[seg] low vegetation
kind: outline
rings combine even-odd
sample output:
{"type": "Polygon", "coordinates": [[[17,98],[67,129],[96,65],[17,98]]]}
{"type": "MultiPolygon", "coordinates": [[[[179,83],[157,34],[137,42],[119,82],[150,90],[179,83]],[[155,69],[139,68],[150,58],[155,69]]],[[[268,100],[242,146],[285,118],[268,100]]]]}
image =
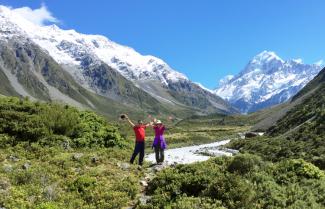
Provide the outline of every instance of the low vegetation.
{"type": "Polygon", "coordinates": [[[127,162],[131,151],[131,144],[120,135],[116,127],[106,122],[106,120],[92,112],[78,110],[69,106],[34,102],[15,98],[0,98],[0,207],[9,209],[20,208],[37,208],[42,209],[69,208],[120,208],[128,205],[137,200],[136,196],[139,192],[140,186],[138,182],[142,173],[134,167],[122,162],[127,162]]]}
{"type": "Polygon", "coordinates": [[[206,162],[187,165],[179,165],[174,168],[166,169],[159,173],[155,179],[150,183],[148,193],[152,197],[149,204],[145,205],[140,205],[139,208],[212,208],[227,208],[231,209],[240,208],[325,208],[325,173],[316,166],[301,159],[290,160],[286,160],[276,163],[264,161],[258,156],[249,154],[242,154],[231,158],[215,158],[206,162]]]}
{"type": "Polygon", "coordinates": [[[320,168],[325,170],[325,139],[324,141],[325,133],[325,85],[323,84],[314,91],[312,95],[307,98],[300,104],[291,109],[289,112],[267,131],[267,136],[254,138],[245,140],[234,140],[230,145],[231,148],[239,149],[243,152],[255,153],[261,156],[266,160],[272,161],[274,162],[289,159],[301,158],[305,160],[313,163],[320,168]]]}
{"type": "MultiPolygon", "coordinates": [[[[51,103],[32,102],[27,99],[0,97],[0,208],[31,208],[44,209],[67,208],[121,208],[134,205],[138,208],[201,208],[205,209],[220,208],[325,208],[325,154],[322,124],[325,108],[319,108],[319,103],[314,106],[297,106],[294,111],[287,113],[292,115],[279,122],[289,127],[289,132],[277,125],[270,129],[269,136],[257,137],[243,140],[238,138],[237,133],[247,131],[255,119],[246,120],[253,116],[235,116],[225,117],[220,115],[200,117],[196,116],[183,120],[175,125],[167,124],[166,138],[169,143],[169,148],[195,144],[200,144],[225,139],[232,139],[231,147],[240,150],[241,154],[231,157],[213,158],[205,162],[178,166],[162,170],[150,181],[146,192],[151,198],[143,206],[138,200],[142,189],[139,183],[146,169],[139,171],[136,166],[126,164],[132,151],[134,138],[132,130],[126,123],[121,123],[117,126],[109,123],[103,118],[90,111],[82,111],[69,106],[51,103]],[[308,115],[307,122],[296,128],[290,127],[291,117],[300,117],[300,115],[308,115]]],[[[153,135],[153,131],[148,131],[147,146],[150,146],[153,135]]],[[[309,104],[318,103],[312,99],[309,104]]]]}
{"type": "MultiPolygon", "coordinates": [[[[148,195],[152,196],[149,204],[139,206],[139,208],[258,208],[325,208],[325,145],[324,136],[325,106],[324,85],[322,84],[299,104],[290,109],[274,126],[267,130],[267,136],[243,139],[233,139],[229,147],[240,150],[240,154],[230,158],[214,158],[206,162],[189,165],[180,165],[161,171],[149,185],[148,195]]],[[[245,116],[221,117],[217,115],[203,117],[195,116],[179,123],[191,127],[191,125],[207,127],[211,126],[234,125],[251,125],[263,118],[263,112],[245,116]],[[245,123],[244,117],[249,121],[245,123]],[[238,120],[230,120],[235,117],[238,120]]]]}

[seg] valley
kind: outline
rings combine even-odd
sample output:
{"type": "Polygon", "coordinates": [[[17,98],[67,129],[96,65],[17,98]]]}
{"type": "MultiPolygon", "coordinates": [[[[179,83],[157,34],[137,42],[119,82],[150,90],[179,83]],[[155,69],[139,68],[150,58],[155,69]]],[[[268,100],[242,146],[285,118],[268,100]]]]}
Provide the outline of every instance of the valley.
{"type": "MultiPolygon", "coordinates": [[[[218,50],[214,49],[212,43],[204,42],[213,27],[209,26],[209,32],[199,30],[201,34],[187,31],[175,42],[178,30],[184,31],[183,25],[177,25],[177,30],[167,31],[171,35],[162,44],[157,40],[167,34],[155,24],[150,24],[150,39],[135,29],[129,34],[122,33],[121,37],[134,38],[141,35],[142,41],[152,41],[150,48],[144,43],[135,44],[139,50],[114,42],[104,35],[87,34],[88,30],[77,27],[81,32],[71,29],[48,11],[43,2],[41,8],[34,10],[28,7],[17,8],[0,5],[0,209],[158,209],[262,209],[281,208],[292,209],[301,208],[316,209],[325,208],[325,70],[323,61],[303,63],[302,59],[282,59],[273,51],[261,50],[266,42],[245,46],[247,40],[232,48],[237,38],[233,38],[222,48],[222,42],[228,38],[214,38],[212,42],[219,41],[218,50]],[[239,66],[247,56],[259,51],[240,71],[217,69],[211,74],[207,74],[211,60],[218,60],[222,66],[239,66]],[[199,79],[203,82],[210,77],[227,73],[237,73],[226,76],[215,89],[210,89],[190,78],[199,79]],[[189,71],[177,71],[161,58],[143,53],[158,48],[164,52],[166,46],[168,53],[157,53],[177,66],[187,66],[189,71]],[[165,146],[161,137],[163,131],[167,144],[164,162],[156,162],[155,153],[165,146]],[[139,155],[133,163],[129,159],[135,150],[140,152],[145,148],[145,160],[138,163],[139,155]],[[200,38],[199,47],[195,47],[192,35],[200,38]],[[137,124],[152,124],[144,131],[144,126],[133,126],[137,124]],[[192,53],[177,51],[184,48],[192,53]],[[142,44],[149,48],[138,47],[142,44]],[[195,48],[188,50],[187,45],[195,48]],[[159,128],[162,123],[166,128],[159,128]]],[[[106,30],[129,29],[126,22],[115,28],[110,25],[133,13],[125,9],[129,3],[123,6],[122,18],[105,20],[107,25],[97,25],[97,29],[106,30]]],[[[295,50],[282,43],[279,51],[287,58],[303,51],[295,50]]],[[[100,15],[115,14],[114,2],[110,2],[107,11],[100,15]]],[[[308,49],[308,54],[303,54],[309,62],[313,59],[312,50],[308,49]]],[[[164,19],[168,19],[169,6],[167,11],[162,12],[164,19]]],[[[74,10],[68,16],[78,16],[74,10]]],[[[195,21],[205,15],[195,15],[195,21]]],[[[239,26],[241,35],[246,31],[239,26]]],[[[248,38],[257,38],[255,33],[248,38]]],[[[232,5],[230,15],[234,17],[232,5]]],[[[251,16],[244,12],[242,17],[251,16]]],[[[87,13],[87,19],[94,16],[87,13]]],[[[231,32],[235,28],[231,22],[231,32]]],[[[266,29],[260,37],[265,37],[266,29]]],[[[205,21],[198,21],[202,26],[205,21]]]]}
{"type": "Polygon", "coordinates": [[[166,136],[168,147],[166,154],[166,163],[161,166],[152,164],[154,160],[150,150],[153,134],[151,130],[147,131],[147,160],[142,168],[128,163],[133,148],[134,138],[131,127],[121,121],[113,120],[107,123],[105,119],[90,111],[80,110],[70,106],[52,103],[34,102],[28,100],[1,96],[0,101],[0,138],[1,142],[0,157],[0,205],[5,208],[171,208],[265,208],[269,207],[288,208],[304,207],[309,208],[321,208],[325,207],[324,137],[324,108],[319,108],[324,106],[324,69],[318,76],[290,102],[294,103],[298,98],[304,98],[301,102],[291,105],[278,122],[266,129],[266,135],[243,139],[243,133],[251,130],[256,124],[268,119],[273,111],[278,111],[287,105],[247,115],[229,115],[215,114],[204,116],[192,116],[182,120],[166,120],[167,129],[166,136]],[[301,120],[294,119],[295,115],[300,115],[301,120]],[[282,121],[290,130],[281,125],[282,121]]]}

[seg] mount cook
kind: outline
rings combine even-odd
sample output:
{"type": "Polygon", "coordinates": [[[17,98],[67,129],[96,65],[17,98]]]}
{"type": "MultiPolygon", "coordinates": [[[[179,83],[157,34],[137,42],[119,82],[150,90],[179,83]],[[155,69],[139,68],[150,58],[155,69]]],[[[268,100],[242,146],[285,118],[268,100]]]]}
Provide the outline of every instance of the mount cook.
{"type": "Polygon", "coordinates": [[[254,57],[238,75],[234,76],[227,76],[221,80],[218,88],[214,91],[215,93],[228,101],[242,112],[245,113],[253,112],[268,107],[288,101],[293,96],[298,92],[321,71],[322,67],[321,62],[313,64],[304,64],[301,59],[294,59],[285,61],[278,56],[274,52],[264,51],[254,57]]]}

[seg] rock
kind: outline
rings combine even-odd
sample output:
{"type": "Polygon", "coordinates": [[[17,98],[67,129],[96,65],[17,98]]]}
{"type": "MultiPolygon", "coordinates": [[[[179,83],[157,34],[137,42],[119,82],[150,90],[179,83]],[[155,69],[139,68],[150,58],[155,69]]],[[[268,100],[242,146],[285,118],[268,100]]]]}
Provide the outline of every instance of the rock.
{"type": "Polygon", "coordinates": [[[8,164],[4,164],[3,167],[4,172],[9,173],[13,171],[13,169],[12,165],[8,164]]]}
{"type": "Polygon", "coordinates": [[[79,161],[81,157],[83,157],[84,154],[82,153],[75,153],[72,157],[73,160],[75,160],[79,161]]]}
{"type": "Polygon", "coordinates": [[[145,187],[149,186],[148,185],[147,181],[143,180],[141,180],[140,183],[141,186],[145,187]]]}
{"type": "Polygon", "coordinates": [[[118,167],[122,169],[123,170],[129,170],[130,166],[128,163],[118,163],[118,165],[117,163],[118,167]]]}
{"type": "Polygon", "coordinates": [[[71,149],[69,140],[66,140],[62,142],[62,147],[66,150],[67,150],[71,149]]]}
{"type": "Polygon", "coordinates": [[[94,156],[94,157],[91,158],[91,162],[94,163],[96,163],[100,160],[98,158],[94,156]]]}
{"type": "Polygon", "coordinates": [[[9,156],[9,160],[10,160],[14,162],[18,162],[20,159],[18,157],[11,155],[9,156]]]}
{"type": "Polygon", "coordinates": [[[45,187],[43,193],[45,197],[48,201],[52,201],[56,199],[58,195],[57,192],[57,185],[55,184],[51,184],[53,185],[49,185],[45,187]]]}
{"type": "Polygon", "coordinates": [[[245,133],[238,133],[238,135],[240,138],[241,139],[245,139],[245,133]]]}
{"type": "Polygon", "coordinates": [[[173,168],[175,167],[179,164],[176,162],[174,162],[174,163],[169,166],[173,168]]]}
{"type": "Polygon", "coordinates": [[[142,195],[139,199],[140,204],[142,205],[146,205],[148,201],[148,199],[149,201],[151,197],[150,196],[142,195]]]}
{"type": "Polygon", "coordinates": [[[0,191],[1,193],[6,192],[8,192],[10,189],[11,185],[9,179],[0,178],[0,191]]]}
{"type": "Polygon", "coordinates": [[[79,168],[75,168],[74,170],[76,173],[80,173],[82,170],[82,169],[78,167],[79,168]]]}
{"type": "Polygon", "coordinates": [[[29,163],[24,163],[22,166],[22,167],[24,170],[28,170],[30,168],[31,164],[29,163]]]}
{"type": "Polygon", "coordinates": [[[153,169],[154,172],[158,172],[162,170],[167,167],[169,166],[165,164],[160,164],[162,165],[156,165],[153,169]]]}
{"type": "Polygon", "coordinates": [[[245,138],[252,138],[260,135],[257,134],[259,133],[252,132],[249,132],[245,133],[245,138]]]}
{"type": "Polygon", "coordinates": [[[152,180],[153,177],[149,175],[146,175],[145,177],[145,181],[147,181],[147,182],[151,180],[152,180]]]}

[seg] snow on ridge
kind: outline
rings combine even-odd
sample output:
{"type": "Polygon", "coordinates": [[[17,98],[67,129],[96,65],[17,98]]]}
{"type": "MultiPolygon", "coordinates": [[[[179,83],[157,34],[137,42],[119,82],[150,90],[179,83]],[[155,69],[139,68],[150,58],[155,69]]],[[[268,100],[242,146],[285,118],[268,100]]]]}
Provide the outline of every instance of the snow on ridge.
{"type": "Polygon", "coordinates": [[[225,85],[235,77],[234,75],[226,75],[226,76],[221,79],[220,79],[218,87],[219,86],[220,87],[225,85]]]}
{"type": "Polygon", "coordinates": [[[212,94],[215,94],[215,91],[212,90],[207,88],[200,83],[199,82],[195,82],[193,83],[199,86],[199,87],[206,91],[207,91],[212,94]]]}
{"type": "Polygon", "coordinates": [[[301,59],[295,59],[283,61],[281,58],[277,57],[274,52],[263,51],[252,59],[243,71],[242,71],[228,82],[224,82],[221,79],[221,85],[215,91],[216,94],[234,104],[241,105],[241,109],[249,108],[253,105],[258,105],[259,103],[268,102],[268,104],[277,104],[283,102],[283,95],[287,95],[286,98],[288,99],[292,96],[317,75],[321,69],[323,64],[320,60],[318,63],[310,64],[304,64],[301,59]],[[244,102],[246,102],[248,106],[246,108],[244,102]]]}
{"type": "Polygon", "coordinates": [[[272,60],[276,60],[281,62],[284,63],[284,59],[283,61],[278,55],[277,56],[275,52],[269,51],[263,50],[265,51],[263,51],[257,55],[252,59],[252,63],[255,63],[268,62],[272,60]]]}
{"type": "Polygon", "coordinates": [[[148,79],[153,79],[160,80],[163,84],[168,85],[168,82],[176,82],[180,80],[188,80],[188,78],[183,74],[176,71],[171,68],[162,60],[150,55],[141,55],[132,48],[118,44],[101,35],[88,35],[79,33],[74,30],[66,30],[60,29],[56,24],[43,26],[37,25],[27,20],[12,9],[5,6],[0,6],[0,14],[4,19],[0,19],[0,25],[6,25],[7,23],[1,23],[5,20],[15,24],[17,27],[11,27],[11,30],[18,29],[20,33],[23,33],[44,49],[60,64],[73,65],[80,65],[81,63],[80,58],[88,54],[94,58],[102,61],[118,70],[123,76],[131,80],[148,79]]]}
{"type": "Polygon", "coordinates": [[[296,58],[298,59],[292,59],[292,61],[298,64],[303,64],[303,60],[300,58],[296,58]]]}

